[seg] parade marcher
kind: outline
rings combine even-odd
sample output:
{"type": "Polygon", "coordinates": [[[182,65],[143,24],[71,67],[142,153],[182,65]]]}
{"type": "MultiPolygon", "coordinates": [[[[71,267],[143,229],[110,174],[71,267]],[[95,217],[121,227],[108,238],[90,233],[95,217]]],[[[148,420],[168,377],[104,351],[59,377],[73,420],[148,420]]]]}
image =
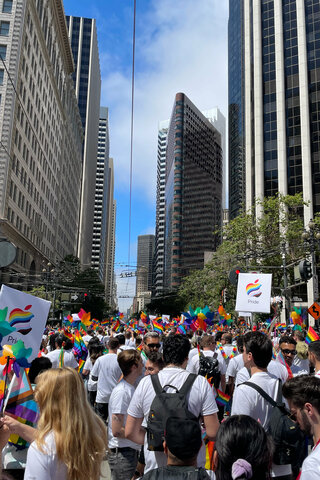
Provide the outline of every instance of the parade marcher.
{"type": "Polygon", "coordinates": [[[52,363],[52,368],[56,368],[66,366],[64,367],[78,368],[78,363],[73,353],[72,348],[72,343],[69,338],[62,334],[60,334],[55,337],[55,344],[56,348],[48,353],[45,357],[49,358],[52,363]]]}
{"type": "Polygon", "coordinates": [[[118,354],[118,362],[123,374],[123,378],[112,391],[109,401],[109,417],[108,428],[109,446],[108,461],[111,471],[111,476],[112,480],[129,480],[135,472],[138,458],[138,453],[140,449],[140,445],[136,444],[125,438],[125,425],[129,403],[134,392],[134,384],[141,374],[143,365],[140,353],[133,349],[128,349],[118,354]]]}
{"type": "MultiPolygon", "coordinates": [[[[226,384],[225,381],[226,365],[220,353],[215,351],[216,345],[214,336],[209,335],[205,335],[201,337],[200,344],[201,352],[198,352],[198,355],[194,355],[189,361],[186,369],[191,373],[199,374],[200,364],[200,355],[204,356],[217,361],[218,365],[218,369],[215,370],[219,373],[219,378],[218,385],[214,385],[220,388],[224,393],[226,384]],[[221,388],[219,385],[221,381],[221,388]]],[[[209,378],[209,375],[206,376],[209,378]]],[[[201,373],[204,377],[203,373],[201,373]]]]}
{"type": "Polygon", "coordinates": [[[97,392],[95,408],[98,415],[106,422],[108,418],[108,405],[110,396],[113,389],[118,382],[122,374],[117,358],[117,350],[119,346],[119,342],[117,337],[109,339],[109,353],[98,358],[95,363],[91,372],[92,381],[97,381],[97,392]]]}
{"type": "Polygon", "coordinates": [[[215,446],[214,459],[216,480],[235,480],[240,479],[265,480],[270,478],[270,469],[272,461],[272,442],[260,424],[252,418],[246,415],[236,415],[225,420],[221,425],[217,435],[215,446]]]}
{"type": "Polygon", "coordinates": [[[308,349],[309,360],[311,365],[315,368],[315,375],[319,377],[320,377],[320,340],[317,340],[310,343],[308,349]]]}
{"type": "Polygon", "coordinates": [[[144,343],[143,349],[147,357],[148,357],[149,353],[153,351],[159,351],[160,347],[161,347],[160,338],[159,334],[155,332],[149,332],[144,335],[143,341],[143,345],[144,343]]]}
{"type": "Polygon", "coordinates": [[[24,480],[99,480],[100,476],[101,463],[107,447],[107,433],[105,425],[93,411],[89,405],[81,377],[76,370],[68,367],[48,370],[39,375],[35,392],[35,397],[40,409],[40,417],[38,422],[36,439],[30,446],[28,454],[24,480]]]}
{"type": "Polygon", "coordinates": [[[311,454],[303,461],[301,472],[298,478],[300,480],[320,480],[320,380],[317,376],[301,375],[288,380],[283,387],[283,396],[287,399],[291,412],[295,417],[302,431],[307,435],[313,437],[314,445],[311,454]]]}
{"type": "Polygon", "coordinates": [[[292,335],[295,341],[297,342],[296,347],[297,354],[296,355],[293,363],[308,373],[310,372],[310,365],[308,357],[308,347],[305,341],[305,333],[299,330],[295,330],[292,335]]]}
{"type": "Polygon", "coordinates": [[[231,358],[227,368],[226,375],[228,379],[228,387],[229,395],[233,395],[234,387],[236,383],[236,378],[239,371],[244,367],[243,356],[242,357],[243,349],[243,336],[238,336],[237,339],[237,349],[239,353],[240,354],[236,356],[232,358],[231,358]]]}
{"type": "Polygon", "coordinates": [[[157,373],[164,368],[164,362],[162,356],[159,352],[150,352],[148,356],[148,358],[145,365],[145,375],[152,375],[157,373]]]}
{"type": "MultiPolygon", "coordinates": [[[[272,342],[264,333],[256,331],[247,333],[244,337],[244,348],[243,357],[245,367],[250,370],[251,374],[250,383],[256,384],[259,387],[273,399],[276,400],[279,386],[279,380],[273,377],[268,373],[267,369],[272,357],[272,342]]],[[[248,385],[240,384],[236,388],[234,393],[231,414],[234,415],[247,415],[260,422],[263,428],[267,429],[271,413],[273,408],[269,402],[258,393],[255,389],[248,385]]],[[[273,464],[273,477],[283,480],[291,480],[291,465],[277,465],[273,464]]]]}
{"type": "Polygon", "coordinates": [[[167,465],[156,468],[143,475],[143,480],[206,480],[210,478],[206,471],[203,467],[197,467],[197,456],[202,444],[201,429],[199,423],[195,421],[184,421],[178,418],[173,417],[169,417],[166,423],[164,438],[164,451],[167,457],[167,465]]]}
{"type": "MultiPolygon", "coordinates": [[[[285,366],[283,365],[279,362],[275,360],[271,360],[267,366],[267,370],[268,374],[274,378],[280,379],[283,384],[288,378],[288,372],[285,366]]],[[[243,367],[238,373],[236,379],[236,387],[249,380],[250,378],[251,373],[249,369],[245,367],[243,367]]]]}
{"type": "Polygon", "coordinates": [[[103,351],[104,347],[96,338],[96,342],[89,342],[88,347],[88,352],[89,354],[84,365],[83,371],[82,373],[84,377],[87,377],[87,386],[89,401],[92,406],[96,405],[95,404],[97,392],[97,381],[93,381],[92,376],[92,370],[95,363],[97,359],[103,355],[103,351]]]}
{"type": "Polygon", "coordinates": [[[283,358],[284,359],[286,367],[288,371],[288,377],[290,378],[293,376],[301,375],[305,374],[309,374],[309,369],[307,369],[302,365],[293,364],[297,353],[296,348],[297,343],[293,336],[285,335],[280,338],[279,342],[280,350],[278,355],[277,360],[281,362],[283,358]]]}
{"type": "MultiPolygon", "coordinates": [[[[142,378],[134,394],[128,409],[128,416],[125,431],[126,437],[136,443],[145,444],[145,455],[146,467],[145,472],[157,467],[166,465],[166,455],[162,452],[155,452],[148,450],[148,444],[146,430],[141,425],[147,426],[150,407],[156,395],[151,379],[151,375],[142,378]]],[[[171,386],[167,390],[174,393],[176,389],[180,389],[185,383],[189,375],[185,368],[187,364],[190,347],[190,343],[188,339],[182,335],[167,336],[163,343],[163,357],[166,367],[159,372],[158,376],[161,386],[171,386]]],[[[212,389],[207,381],[204,377],[198,376],[195,380],[188,396],[188,410],[198,418],[202,416],[207,435],[210,440],[214,440],[219,426],[217,415],[218,410],[212,389]]],[[[198,466],[204,466],[205,457],[198,458],[198,466]]]]}

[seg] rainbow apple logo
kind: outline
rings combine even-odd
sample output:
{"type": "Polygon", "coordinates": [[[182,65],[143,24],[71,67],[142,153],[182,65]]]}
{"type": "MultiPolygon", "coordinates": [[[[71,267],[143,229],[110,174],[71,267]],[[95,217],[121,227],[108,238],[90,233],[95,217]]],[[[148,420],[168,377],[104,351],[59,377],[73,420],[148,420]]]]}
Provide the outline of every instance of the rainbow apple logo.
{"type": "Polygon", "coordinates": [[[249,297],[259,297],[262,293],[260,290],[262,285],[259,283],[259,279],[258,279],[253,283],[249,283],[246,287],[246,292],[249,297]]]}
{"type": "Polygon", "coordinates": [[[30,327],[30,322],[34,315],[33,313],[29,311],[32,306],[33,305],[27,305],[24,310],[20,309],[21,308],[16,308],[11,311],[9,315],[9,322],[11,327],[15,327],[17,332],[21,333],[23,335],[27,335],[32,329],[31,325],[30,327]]]}

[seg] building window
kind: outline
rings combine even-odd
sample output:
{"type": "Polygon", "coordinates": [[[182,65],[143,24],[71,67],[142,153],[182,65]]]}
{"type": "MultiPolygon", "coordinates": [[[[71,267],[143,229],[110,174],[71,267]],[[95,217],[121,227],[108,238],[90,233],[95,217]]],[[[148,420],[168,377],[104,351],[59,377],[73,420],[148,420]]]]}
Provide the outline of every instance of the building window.
{"type": "Polygon", "coordinates": [[[0,23],[0,35],[3,36],[9,36],[9,32],[10,22],[2,21],[0,23]]]}
{"type": "Polygon", "coordinates": [[[0,85],[3,85],[4,75],[4,69],[0,69],[0,85]]]}
{"type": "Polygon", "coordinates": [[[3,61],[6,60],[6,56],[7,46],[5,45],[0,45],[0,56],[3,61]]]}
{"type": "Polygon", "coordinates": [[[3,0],[3,5],[2,12],[5,13],[11,13],[12,11],[13,0],[3,0]]]}

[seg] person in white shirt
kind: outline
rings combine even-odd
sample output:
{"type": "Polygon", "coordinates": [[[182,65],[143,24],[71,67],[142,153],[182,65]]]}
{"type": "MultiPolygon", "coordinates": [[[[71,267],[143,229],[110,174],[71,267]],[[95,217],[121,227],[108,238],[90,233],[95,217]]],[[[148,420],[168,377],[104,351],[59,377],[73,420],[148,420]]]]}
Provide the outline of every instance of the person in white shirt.
{"type": "Polygon", "coordinates": [[[71,349],[72,345],[71,341],[63,334],[59,334],[55,339],[55,343],[56,349],[49,352],[46,356],[52,363],[52,368],[57,368],[60,366],[65,367],[78,368],[78,363],[71,349]]]}
{"type": "Polygon", "coordinates": [[[77,371],[71,368],[48,369],[38,376],[35,392],[35,398],[40,410],[40,417],[38,422],[36,439],[31,444],[28,450],[27,461],[24,480],[65,480],[73,478],[80,480],[99,480],[101,463],[107,447],[107,432],[104,423],[94,412],[88,403],[82,379],[77,371]]]}
{"type": "MultiPolygon", "coordinates": [[[[226,365],[220,353],[215,351],[216,347],[215,338],[210,335],[204,335],[200,341],[201,353],[206,357],[216,358],[218,360],[220,376],[221,388],[222,391],[225,392],[226,382],[225,384],[226,365]]],[[[198,354],[193,356],[192,358],[188,360],[188,364],[186,370],[191,373],[198,374],[199,370],[200,356],[198,351],[198,354]]]]}
{"type": "MultiPolygon", "coordinates": [[[[251,377],[250,382],[256,384],[275,400],[277,396],[279,385],[278,379],[273,377],[268,373],[267,369],[272,357],[272,342],[267,336],[261,332],[248,332],[244,337],[244,347],[243,358],[245,367],[251,371],[251,377]]],[[[232,406],[231,415],[247,415],[260,422],[263,428],[267,429],[271,412],[273,407],[254,389],[248,385],[237,385],[234,393],[232,406]]],[[[278,465],[272,464],[272,476],[276,478],[281,478],[281,480],[291,480],[291,465],[278,465]]]]}
{"type": "Polygon", "coordinates": [[[297,354],[296,347],[297,343],[293,337],[288,335],[283,335],[280,339],[279,343],[280,349],[277,359],[280,363],[284,359],[289,375],[289,377],[298,375],[309,374],[309,369],[310,368],[306,369],[303,364],[294,364],[294,360],[297,354]]]}
{"type": "Polygon", "coordinates": [[[301,375],[288,380],[283,387],[283,394],[288,402],[291,412],[295,417],[302,431],[309,436],[313,436],[313,441],[314,445],[312,451],[307,458],[303,462],[301,471],[298,480],[320,480],[320,378],[316,376],[305,375],[301,375]]]}
{"type": "Polygon", "coordinates": [[[319,377],[320,379],[320,340],[318,340],[310,343],[308,349],[309,360],[311,365],[315,368],[315,375],[319,377]]]}
{"type": "Polygon", "coordinates": [[[139,445],[125,438],[125,425],[129,403],[135,390],[134,385],[141,374],[143,365],[140,353],[134,349],[122,351],[118,356],[118,362],[123,374],[123,378],[112,391],[109,401],[109,411],[108,432],[109,446],[108,461],[111,471],[111,476],[112,480],[129,480],[133,475],[137,466],[138,454],[141,445],[139,445]]]}
{"type": "MultiPolygon", "coordinates": [[[[156,396],[151,379],[152,375],[148,375],[141,380],[133,396],[128,409],[128,415],[125,430],[125,437],[136,443],[145,445],[145,473],[155,468],[166,465],[166,455],[162,452],[155,452],[148,450],[146,430],[142,426],[146,427],[151,404],[156,396]]],[[[190,350],[190,342],[184,335],[174,335],[165,338],[163,344],[163,357],[166,367],[159,372],[158,376],[161,386],[171,386],[179,390],[185,382],[189,375],[185,369],[188,359],[188,354],[190,350]]],[[[218,409],[215,400],[213,392],[207,380],[201,376],[197,376],[188,395],[188,410],[197,417],[203,417],[203,421],[209,440],[214,440],[219,426],[217,415],[218,409]]],[[[198,466],[205,466],[205,455],[201,456],[201,450],[198,459],[198,466]]],[[[175,391],[171,388],[167,388],[168,393],[175,391]]]]}
{"type": "Polygon", "coordinates": [[[228,378],[228,392],[231,396],[233,395],[234,387],[236,383],[236,380],[238,372],[244,367],[244,363],[242,354],[243,352],[243,336],[238,336],[237,339],[237,348],[239,353],[240,354],[230,359],[226,373],[226,377],[228,378]]]}
{"type": "Polygon", "coordinates": [[[95,408],[96,412],[106,423],[108,418],[108,405],[111,392],[118,382],[122,374],[117,358],[117,350],[119,346],[119,342],[116,337],[112,337],[109,342],[109,353],[98,358],[95,363],[92,369],[91,374],[92,381],[97,381],[97,392],[95,408]]]}
{"type": "MultiPolygon", "coordinates": [[[[285,366],[281,364],[281,363],[274,360],[271,360],[268,365],[267,368],[267,372],[274,378],[280,379],[284,384],[287,379],[288,379],[288,372],[285,366]]],[[[243,367],[238,373],[237,377],[236,378],[236,387],[242,383],[246,382],[246,381],[250,380],[250,371],[245,367],[243,367]]]]}
{"type": "Polygon", "coordinates": [[[130,330],[126,331],[125,335],[126,341],[125,339],[125,344],[127,347],[136,348],[136,345],[135,334],[132,330],[132,333],[130,330]]]}

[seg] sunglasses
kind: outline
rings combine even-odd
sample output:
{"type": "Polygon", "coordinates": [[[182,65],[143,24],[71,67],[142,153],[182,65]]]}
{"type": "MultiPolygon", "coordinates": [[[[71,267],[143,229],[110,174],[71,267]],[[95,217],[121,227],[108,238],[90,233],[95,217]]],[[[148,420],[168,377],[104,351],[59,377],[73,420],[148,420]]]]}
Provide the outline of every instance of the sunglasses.
{"type": "Polygon", "coordinates": [[[286,349],[282,349],[281,352],[285,354],[287,354],[296,355],[297,353],[297,351],[295,350],[286,349]]]}
{"type": "Polygon", "coordinates": [[[160,344],[156,343],[150,343],[146,345],[148,348],[160,348],[160,344]]]}

